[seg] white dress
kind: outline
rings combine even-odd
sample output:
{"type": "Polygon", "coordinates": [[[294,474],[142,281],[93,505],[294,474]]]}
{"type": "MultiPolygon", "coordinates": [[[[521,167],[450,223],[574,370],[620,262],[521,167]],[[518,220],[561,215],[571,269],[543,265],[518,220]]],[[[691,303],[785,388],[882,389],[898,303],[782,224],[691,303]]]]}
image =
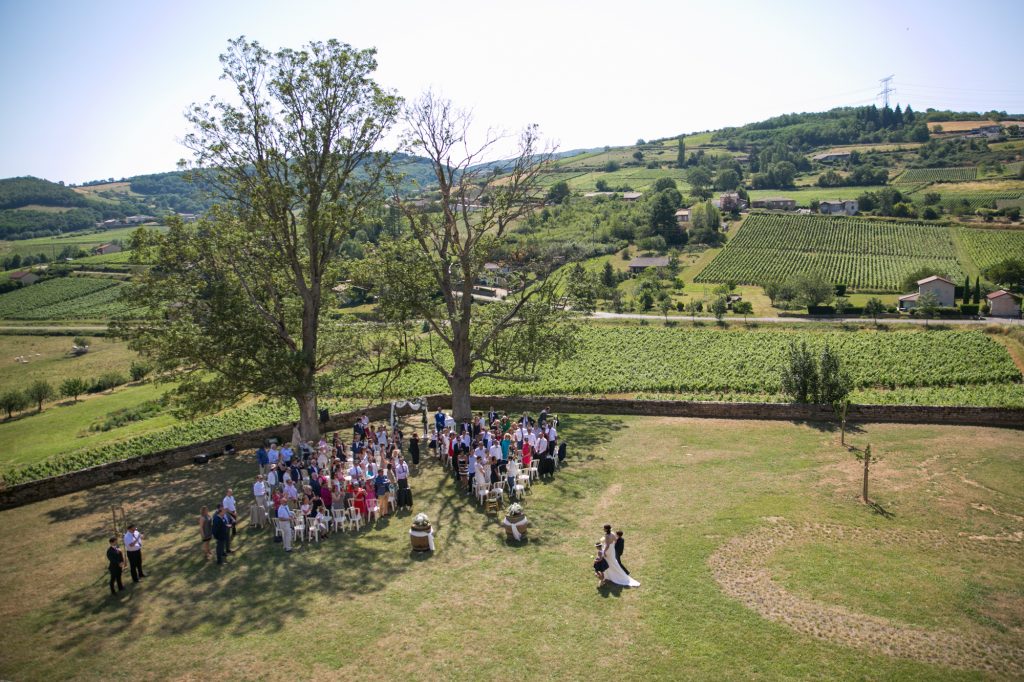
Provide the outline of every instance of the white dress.
{"type": "Polygon", "coordinates": [[[640,583],[632,578],[624,571],[619,563],[614,543],[605,551],[605,558],[608,564],[608,568],[604,572],[605,579],[616,584],[629,587],[639,587],[640,583]]]}

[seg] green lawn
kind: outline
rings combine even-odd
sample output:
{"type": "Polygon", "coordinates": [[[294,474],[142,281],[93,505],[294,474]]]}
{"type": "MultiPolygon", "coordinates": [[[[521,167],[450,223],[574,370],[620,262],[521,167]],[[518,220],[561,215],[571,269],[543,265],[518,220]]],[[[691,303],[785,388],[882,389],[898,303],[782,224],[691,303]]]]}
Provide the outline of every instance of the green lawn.
{"type": "Polygon", "coordinates": [[[138,358],[136,353],[128,349],[125,343],[104,337],[87,336],[90,350],[87,354],[75,357],[69,355],[73,345],[73,336],[0,335],[0,391],[11,389],[21,389],[37,379],[46,380],[56,388],[65,378],[74,377],[90,380],[108,372],[117,372],[126,376],[132,361],[138,358]],[[27,359],[27,363],[16,362],[17,357],[27,359]]]}
{"type": "Polygon", "coordinates": [[[0,458],[0,470],[41,461],[54,456],[85,448],[100,447],[116,441],[149,433],[175,424],[176,420],[167,413],[107,431],[91,431],[90,426],[102,424],[114,410],[137,407],[142,402],[158,398],[169,389],[165,386],[157,387],[151,384],[118,388],[111,392],[84,397],[76,403],[66,400],[50,405],[41,413],[30,410],[11,420],[0,421],[0,442],[9,444],[0,458]]]}
{"type": "Polygon", "coordinates": [[[246,509],[253,468],[249,454],[103,487],[1,513],[0,538],[12,558],[0,567],[10,597],[0,605],[9,638],[0,661],[0,676],[12,679],[295,679],[341,679],[367,675],[369,657],[392,676],[422,679],[878,679],[923,680],[1014,679],[1024,668],[1024,554],[1021,543],[999,539],[1019,530],[1024,508],[1024,432],[992,429],[901,425],[868,426],[847,438],[883,457],[872,473],[872,497],[886,518],[858,502],[860,465],[834,433],[815,425],[717,420],[569,416],[562,422],[571,457],[553,481],[536,485],[525,507],[533,525],[524,547],[507,546],[497,520],[487,517],[429,462],[412,477],[417,511],[427,512],[435,524],[437,553],[425,558],[409,554],[409,513],[286,555],[268,532],[242,527],[225,568],[202,560],[194,518],[200,505],[213,505],[230,485],[246,509]],[[111,504],[122,503],[146,535],[146,579],[115,598],[106,593],[104,559],[111,504]],[[643,586],[636,590],[598,589],[589,569],[592,546],[604,522],[626,530],[626,564],[643,586]],[[721,559],[744,538],[777,535],[790,538],[767,552],[751,543],[724,572],[721,559]],[[746,595],[765,571],[782,598],[767,604],[747,603],[746,595]],[[969,647],[953,668],[933,662],[946,648],[969,647]],[[871,638],[880,627],[895,633],[887,652],[871,638]],[[921,636],[942,643],[922,652],[906,648],[921,636]],[[754,580],[731,580],[736,569],[754,580]],[[931,549],[932,539],[950,551],[931,549]]]}

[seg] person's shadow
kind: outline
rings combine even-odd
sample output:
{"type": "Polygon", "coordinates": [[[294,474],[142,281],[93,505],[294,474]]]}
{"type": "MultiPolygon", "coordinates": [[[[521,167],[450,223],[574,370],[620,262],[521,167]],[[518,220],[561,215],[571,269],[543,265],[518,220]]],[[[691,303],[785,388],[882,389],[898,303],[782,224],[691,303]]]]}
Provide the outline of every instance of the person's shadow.
{"type": "Polygon", "coordinates": [[[601,597],[606,598],[610,596],[615,597],[620,597],[625,587],[611,582],[606,582],[603,586],[599,585],[597,589],[601,597]]]}

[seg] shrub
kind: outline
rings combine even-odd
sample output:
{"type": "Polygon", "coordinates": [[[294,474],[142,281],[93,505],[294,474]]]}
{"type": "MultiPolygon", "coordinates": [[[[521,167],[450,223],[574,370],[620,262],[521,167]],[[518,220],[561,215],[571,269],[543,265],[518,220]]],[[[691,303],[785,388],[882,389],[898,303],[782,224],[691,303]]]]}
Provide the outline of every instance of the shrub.
{"type": "Polygon", "coordinates": [[[970,316],[975,316],[979,314],[980,305],[976,304],[968,304],[964,303],[959,306],[960,311],[963,315],[970,316]]]}
{"type": "Polygon", "coordinates": [[[137,362],[133,361],[130,367],[129,372],[132,381],[139,381],[146,377],[152,370],[152,366],[147,363],[137,362]]]}
{"type": "Polygon", "coordinates": [[[88,393],[96,393],[108,390],[124,384],[129,381],[124,375],[117,372],[107,372],[95,379],[89,388],[88,393]]]}

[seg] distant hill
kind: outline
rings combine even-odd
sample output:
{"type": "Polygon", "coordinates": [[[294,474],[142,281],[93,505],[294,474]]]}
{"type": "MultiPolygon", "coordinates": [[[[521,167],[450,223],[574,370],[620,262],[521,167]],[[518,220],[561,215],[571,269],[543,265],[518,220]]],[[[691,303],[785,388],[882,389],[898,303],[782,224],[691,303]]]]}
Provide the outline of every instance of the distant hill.
{"type": "Polygon", "coordinates": [[[18,177],[0,180],[0,239],[18,239],[45,236],[59,232],[85,229],[93,226],[103,213],[91,206],[89,200],[73,190],[62,185],[34,177],[18,177]]]}

